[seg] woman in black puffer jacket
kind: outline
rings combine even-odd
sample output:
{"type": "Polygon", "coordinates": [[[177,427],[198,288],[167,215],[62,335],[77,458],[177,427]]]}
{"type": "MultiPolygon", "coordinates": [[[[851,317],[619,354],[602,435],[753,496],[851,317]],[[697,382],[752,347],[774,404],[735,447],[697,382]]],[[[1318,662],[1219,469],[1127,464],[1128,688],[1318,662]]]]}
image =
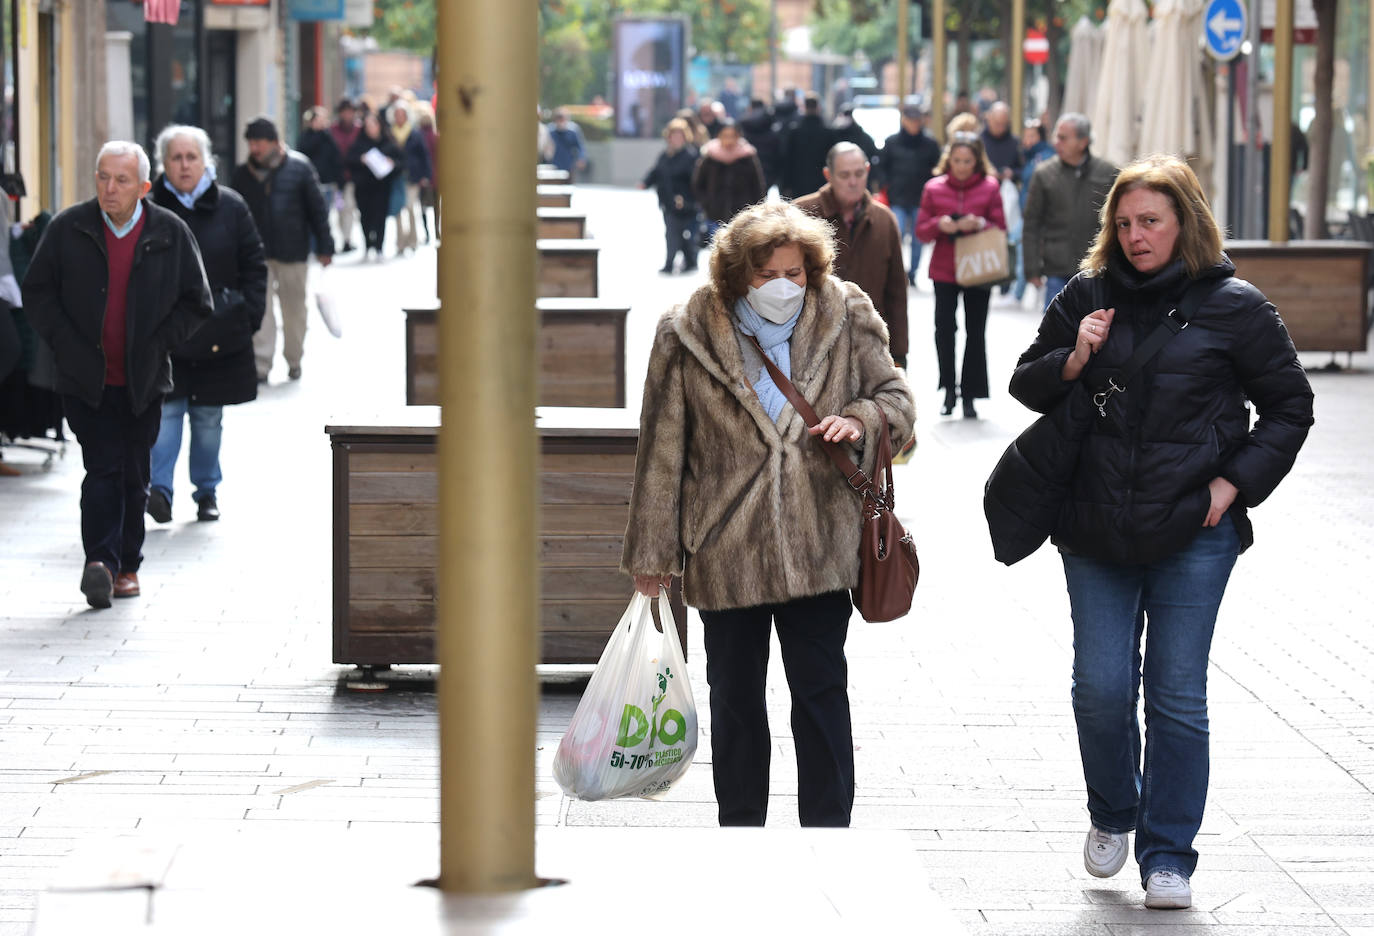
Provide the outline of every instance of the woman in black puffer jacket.
{"type": "Polygon", "coordinates": [[[264,317],[267,285],[267,269],[263,245],[247,205],[237,192],[217,185],[208,136],[196,127],[169,126],[160,133],[155,148],[162,171],[150,190],[153,200],[185,221],[195,236],[214,299],[214,316],[172,355],[174,388],[163,404],[161,429],[151,455],[151,490],[147,511],[158,523],[170,522],[175,467],[180,451],[184,420],[190,419],[189,467],[199,521],[218,520],[217,487],[221,480],[220,457],[222,406],[255,400],[258,382],[252,340],[264,317]]]}
{"type": "Polygon", "coordinates": [[[1070,490],[1053,536],[1064,562],[1074,628],[1073,700],[1092,822],[1083,853],[1089,873],[1106,878],[1124,866],[1132,829],[1147,908],[1187,908],[1198,854],[1192,844],[1201,822],[1208,784],[1207,660],[1218,608],[1236,556],[1254,542],[1247,510],[1263,502],[1292,467],[1312,422],[1312,390],[1274,306],[1252,285],[1236,277],[1195,174],[1175,157],[1152,157],[1123,169],[1109,195],[1096,243],[1077,275],[1047,310],[1036,339],[1018,362],[1010,392],[1033,410],[1048,412],[1085,388],[1098,394],[1070,490]],[[1172,337],[1122,392],[1100,393],[1172,310],[1187,309],[1188,325],[1172,337]],[[1143,681],[1146,720],[1143,756],[1135,705],[1143,681]],[[1149,634],[1141,668],[1141,634],[1149,634]],[[1247,400],[1259,413],[1252,428],[1247,400]]]}

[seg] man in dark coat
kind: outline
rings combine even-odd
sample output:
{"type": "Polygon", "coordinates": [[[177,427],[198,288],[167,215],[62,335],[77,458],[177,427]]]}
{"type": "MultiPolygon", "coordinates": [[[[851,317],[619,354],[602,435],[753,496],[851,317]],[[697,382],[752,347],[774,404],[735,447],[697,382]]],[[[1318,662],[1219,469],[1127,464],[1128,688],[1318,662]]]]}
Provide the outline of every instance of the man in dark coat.
{"type": "MultiPolygon", "coordinates": [[[[341,155],[341,159],[345,160],[360,131],[356,105],[351,98],[346,96],[337,103],[335,122],[330,125],[329,132],[341,155]]],[[[346,253],[353,250],[352,235],[357,218],[354,182],[346,164],[341,166],[341,179],[342,204],[338,210],[338,223],[343,242],[340,252],[346,253]]]]}
{"type": "Polygon", "coordinates": [[[216,184],[209,137],[200,128],[172,126],[160,132],[156,146],[163,173],[153,184],[153,200],[182,218],[195,236],[214,300],[214,316],[186,342],[172,350],[174,387],[164,403],[161,429],[152,453],[151,488],[147,513],[160,523],[171,521],[175,469],[180,454],[184,422],[190,422],[189,469],[199,522],[220,519],[217,489],[221,480],[220,457],[223,406],[252,401],[258,395],[253,340],[264,316],[268,273],[262,243],[245,202],[237,192],[216,184]]]}
{"type": "MultiPolygon", "coordinates": [[[[235,169],[229,185],[244,197],[263,242],[269,269],[269,282],[281,308],[284,355],[290,380],[299,380],[307,322],[307,275],[313,234],[316,256],[323,267],[332,261],[333,243],[328,223],[328,213],[315,170],[308,158],[280,142],[275,124],[263,117],[249,122],[245,132],[250,152],[249,160],[235,169]]],[[[268,297],[268,311],[254,340],[258,380],[266,383],[276,351],[277,325],[268,297]]]]}
{"type": "Polygon", "coordinates": [[[905,368],[908,345],[907,308],[907,285],[903,266],[901,237],[896,220],[891,211],[873,198],[867,188],[869,164],[862,150],[855,144],[843,142],[835,145],[827,156],[824,176],[827,182],[819,191],[795,200],[797,207],[831,223],[836,232],[835,276],[856,284],[867,293],[879,315],[888,326],[890,351],[897,365],[905,368]]]}
{"type": "Polygon", "coordinates": [[[752,99],[748,110],[738,122],[739,127],[744,137],[756,150],[765,175],[766,186],[770,188],[779,183],[781,168],[781,140],[775,125],[775,117],[761,99],[752,99]]]}
{"type": "Polygon", "coordinates": [[[197,246],[188,226],[172,213],[143,198],[150,189],[150,161],[140,145],[114,141],[103,146],[97,159],[96,198],[61,211],[47,228],[23,281],[24,306],[34,329],[52,351],[67,421],[81,445],[85,474],[81,495],[82,537],[86,561],[80,587],[91,607],[109,608],[112,597],[138,596],[151,449],[159,429],[163,395],[173,388],[169,350],[180,345],[210,316],[213,304],[197,246]]]}
{"type": "Polygon", "coordinates": [[[914,285],[922,249],[921,243],[915,232],[919,217],[919,208],[923,191],[941,157],[940,144],[924,130],[925,114],[920,104],[910,103],[903,108],[899,132],[888,137],[879,153],[875,171],[880,185],[886,187],[889,205],[897,219],[902,236],[911,238],[910,261],[907,276],[909,284],[914,285]]]}
{"type": "Polygon", "coordinates": [[[782,180],[780,189],[783,196],[790,199],[815,192],[825,184],[824,169],[828,152],[835,141],[834,132],[826,126],[822,118],[819,98],[813,93],[808,93],[805,99],[803,116],[784,134],[782,180]]]}

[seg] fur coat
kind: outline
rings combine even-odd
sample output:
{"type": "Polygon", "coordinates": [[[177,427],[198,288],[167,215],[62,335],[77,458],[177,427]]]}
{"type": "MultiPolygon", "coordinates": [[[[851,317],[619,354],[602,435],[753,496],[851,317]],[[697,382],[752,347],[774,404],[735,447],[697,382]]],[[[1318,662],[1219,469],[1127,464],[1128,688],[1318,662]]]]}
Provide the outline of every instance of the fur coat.
{"type": "MultiPolygon", "coordinates": [[[[685,602],[702,610],[717,610],[773,604],[853,587],[857,583],[861,500],[808,432],[801,416],[788,403],[776,424],[766,414],[747,375],[734,321],[709,284],[660,319],[645,383],[635,480],[621,566],[628,575],[683,575],[685,602]]],[[[829,276],[816,288],[808,287],[803,311],[791,340],[792,381],[821,417],[835,413],[860,419],[866,432],[848,454],[870,473],[875,459],[880,406],[887,413],[894,452],[913,434],[914,406],[909,388],[889,355],[887,330],[868,297],[855,285],[829,276]]]]}

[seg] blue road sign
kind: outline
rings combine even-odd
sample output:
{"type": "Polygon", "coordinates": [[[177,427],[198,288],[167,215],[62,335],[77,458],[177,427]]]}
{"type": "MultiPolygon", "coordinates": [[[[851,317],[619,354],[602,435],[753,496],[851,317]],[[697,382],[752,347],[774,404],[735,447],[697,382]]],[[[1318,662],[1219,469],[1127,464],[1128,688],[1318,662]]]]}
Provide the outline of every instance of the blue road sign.
{"type": "Polygon", "coordinates": [[[1204,35],[1208,52],[1215,58],[1222,61],[1229,61],[1239,53],[1247,33],[1247,19],[1246,10],[1241,0],[1209,0],[1203,20],[1204,35]]]}

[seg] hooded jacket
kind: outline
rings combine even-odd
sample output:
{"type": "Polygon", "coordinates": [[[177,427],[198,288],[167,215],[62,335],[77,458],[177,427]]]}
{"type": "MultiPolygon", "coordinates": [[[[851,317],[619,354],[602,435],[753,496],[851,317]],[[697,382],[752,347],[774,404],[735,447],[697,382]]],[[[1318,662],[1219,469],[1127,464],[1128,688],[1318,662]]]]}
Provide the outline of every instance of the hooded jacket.
{"type": "Polygon", "coordinates": [[[692,184],[694,192],[709,220],[725,223],[740,210],[763,200],[766,193],[765,177],[756,149],[742,138],[733,148],[728,149],[713,138],[702,150],[693,175],[692,184]]]}
{"type": "MultiPolygon", "coordinates": [[[[686,603],[703,610],[716,610],[776,603],[853,587],[858,577],[861,501],[806,429],[803,419],[788,403],[776,423],[765,412],[747,375],[734,319],[708,284],[660,319],[645,384],[635,479],[620,568],[631,575],[683,575],[686,603]]],[[[803,309],[791,341],[792,381],[821,417],[835,413],[859,419],[866,430],[858,446],[847,447],[861,468],[873,470],[880,405],[887,416],[894,450],[910,437],[915,414],[911,393],[889,356],[887,331],[866,296],[854,285],[828,277],[807,289],[803,309]]]]}
{"type": "Polygon", "coordinates": [[[797,199],[794,205],[829,222],[835,227],[837,252],[834,271],[840,278],[854,282],[867,294],[889,330],[891,352],[896,359],[905,359],[908,351],[907,287],[900,230],[892,211],[864,192],[852,227],[844,222],[843,214],[828,182],[819,192],[797,199]]]}
{"type": "MultiPolygon", "coordinates": [[[[1211,503],[1208,485],[1216,477],[1226,478],[1240,491],[1230,511],[1245,550],[1254,542],[1247,511],[1263,502],[1291,468],[1313,422],[1311,388],[1278,312],[1252,284],[1234,277],[1234,267],[1226,257],[1197,276],[1206,291],[1190,322],[1149,361],[1125,392],[1113,394],[1093,417],[1052,540],[1064,550],[1124,564],[1149,564],[1186,547],[1201,528],[1211,503]],[[1258,410],[1258,420],[1251,426],[1249,402],[1258,410]]],[[[1020,359],[1010,385],[1011,394],[1036,412],[1049,412],[1081,383],[1090,391],[1100,389],[1177,304],[1190,283],[1184,266],[1177,260],[1152,275],[1139,274],[1118,251],[1105,272],[1106,283],[1095,284],[1083,273],[1074,277],[1046,311],[1036,339],[1020,359]],[[1116,310],[1107,341],[1075,383],[1062,380],[1062,369],[1075,344],[1079,322],[1105,301],[1116,310]]]]}
{"type": "MultiPolygon", "coordinates": [[[[107,354],[116,350],[101,346],[109,276],[104,222],[98,201],[93,199],[61,211],[48,226],[28,268],[22,286],[25,311],[34,330],[51,349],[56,367],[55,391],[77,397],[92,408],[99,408],[104,390],[107,354]]],[[[175,214],[144,198],[144,224],[136,245],[128,287],[126,337],[123,350],[127,387],[133,414],[139,414],[173,387],[169,350],[185,341],[211,314],[213,303],[196,242],[190,230],[175,214]]]]}
{"type": "Polygon", "coordinates": [[[920,241],[935,244],[929,264],[929,275],[933,282],[956,283],[955,249],[954,245],[959,235],[950,235],[939,230],[938,223],[941,217],[947,215],[956,217],[969,214],[984,217],[989,224],[1005,230],[1006,226],[999,184],[995,178],[976,172],[961,182],[948,173],[936,177],[925,186],[922,197],[916,235],[920,241]]]}

